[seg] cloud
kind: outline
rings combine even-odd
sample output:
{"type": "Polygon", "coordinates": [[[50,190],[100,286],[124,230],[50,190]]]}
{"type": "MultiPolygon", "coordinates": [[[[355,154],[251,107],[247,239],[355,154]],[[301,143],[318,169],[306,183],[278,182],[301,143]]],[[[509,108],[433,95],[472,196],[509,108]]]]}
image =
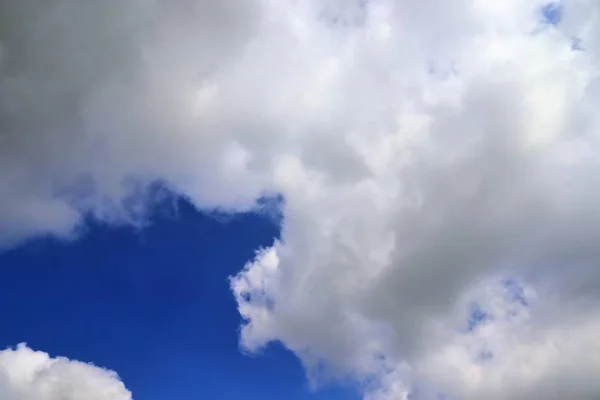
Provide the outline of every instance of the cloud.
{"type": "Polygon", "coordinates": [[[598,325],[597,244],[600,237],[600,179],[597,175],[600,11],[593,0],[562,0],[559,21],[548,22],[547,3],[541,0],[313,1],[220,1],[198,0],[127,2],[116,1],[53,0],[37,4],[0,4],[3,22],[0,37],[0,239],[7,246],[37,235],[73,236],[87,217],[110,223],[141,223],[151,211],[157,182],[190,200],[199,210],[218,208],[230,212],[253,210],[262,196],[280,195],[283,199],[281,240],[261,251],[231,282],[243,319],[242,346],[254,351],[276,339],[296,353],[315,382],[332,377],[350,377],[364,384],[365,399],[397,399],[418,391],[420,398],[435,397],[439,391],[463,399],[584,397],[600,391],[589,377],[599,373],[592,340],[598,325]],[[525,310],[499,297],[509,278],[537,296],[525,310]],[[496,317],[465,333],[473,303],[496,317]],[[494,357],[472,352],[485,344],[494,357]],[[513,313],[529,316],[508,320],[496,316],[513,313]]]}
{"type": "Polygon", "coordinates": [[[115,373],[92,365],[60,357],[52,358],[46,353],[32,350],[23,344],[19,344],[16,348],[0,351],[0,398],[8,400],[77,400],[81,399],[98,400],[131,400],[131,394],[126,388],[115,373]]]}

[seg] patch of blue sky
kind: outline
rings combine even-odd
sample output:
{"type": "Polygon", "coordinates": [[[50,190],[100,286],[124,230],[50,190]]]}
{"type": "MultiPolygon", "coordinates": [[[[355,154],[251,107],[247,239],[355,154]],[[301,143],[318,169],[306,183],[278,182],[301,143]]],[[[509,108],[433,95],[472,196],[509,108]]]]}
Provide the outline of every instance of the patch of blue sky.
{"type": "Polygon", "coordinates": [[[560,2],[551,2],[541,7],[541,14],[542,22],[548,25],[557,26],[561,21],[563,16],[564,8],[560,2]]]}
{"type": "Polygon", "coordinates": [[[529,307],[529,303],[526,297],[525,290],[524,286],[515,278],[507,278],[502,281],[502,285],[505,290],[508,297],[508,300],[524,307],[529,307]]]}
{"type": "Polygon", "coordinates": [[[473,332],[476,328],[493,318],[493,316],[485,310],[484,310],[482,306],[476,303],[471,306],[471,309],[467,323],[467,332],[473,332]]]}
{"type": "MultiPolygon", "coordinates": [[[[280,235],[280,226],[270,218],[270,213],[245,213],[218,220],[210,213],[199,212],[193,205],[183,199],[167,199],[153,214],[146,229],[117,228],[89,221],[85,234],[78,241],[65,243],[43,237],[16,249],[0,253],[0,309],[5,310],[0,337],[0,349],[24,341],[34,348],[98,364],[116,370],[137,399],[156,400],[174,398],[215,398],[221,400],[251,399],[330,400],[359,400],[358,390],[350,385],[328,386],[313,393],[305,382],[305,372],[295,356],[277,342],[260,352],[260,357],[248,357],[239,351],[239,325],[241,320],[226,277],[238,272],[260,247],[270,246],[280,235]]],[[[259,200],[261,209],[278,209],[281,198],[259,200]]]]}
{"type": "MultiPolygon", "coordinates": [[[[525,288],[523,284],[519,279],[512,277],[500,280],[499,283],[504,291],[505,298],[510,306],[511,311],[509,318],[517,315],[520,309],[528,308],[530,305],[525,292],[525,288]]],[[[476,301],[475,301],[470,304],[465,329],[467,333],[473,332],[482,325],[498,317],[484,307],[476,301]]]]}
{"type": "Polygon", "coordinates": [[[262,215],[270,218],[272,222],[278,226],[281,226],[283,219],[283,211],[285,204],[285,200],[284,196],[280,194],[275,194],[277,195],[264,196],[260,198],[256,201],[257,211],[262,215]]]}
{"type": "MultiPolygon", "coordinates": [[[[541,7],[540,12],[540,17],[542,26],[541,29],[536,31],[536,33],[546,28],[558,27],[563,19],[565,12],[565,8],[563,4],[559,1],[550,2],[541,7]]],[[[581,39],[576,37],[571,37],[571,51],[583,51],[584,49],[581,39]]]]}

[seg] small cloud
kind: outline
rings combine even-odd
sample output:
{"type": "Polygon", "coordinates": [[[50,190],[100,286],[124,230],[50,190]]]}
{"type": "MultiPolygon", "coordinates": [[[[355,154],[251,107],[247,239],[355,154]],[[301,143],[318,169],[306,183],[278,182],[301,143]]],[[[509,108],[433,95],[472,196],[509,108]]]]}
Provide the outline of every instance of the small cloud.
{"type": "Polygon", "coordinates": [[[15,348],[10,348],[0,352],[0,398],[10,400],[132,400],[131,394],[115,372],[89,364],[61,357],[53,358],[46,353],[32,350],[24,344],[20,344],[15,348]]]}

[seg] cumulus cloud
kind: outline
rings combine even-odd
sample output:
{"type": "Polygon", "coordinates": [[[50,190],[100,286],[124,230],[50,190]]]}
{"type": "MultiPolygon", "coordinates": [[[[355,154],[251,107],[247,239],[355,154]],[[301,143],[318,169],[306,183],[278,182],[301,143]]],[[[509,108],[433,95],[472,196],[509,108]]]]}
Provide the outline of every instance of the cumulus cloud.
{"type": "Polygon", "coordinates": [[[0,398],[8,400],[78,400],[82,399],[97,400],[131,400],[131,394],[126,388],[115,373],[92,365],[63,358],[52,358],[46,353],[33,350],[21,343],[17,348],[0,351],[0,398]]]}
{"type": "Polygon", "coordinates": [[[598,138],[600,8],[594,0],[563,0],[550,22],[543,12],[548,3],[541,0],[393,0],[270,1],[157,0],[129,1],[45,0],[0,3],[0,193],[0,240],[7,246],[37,235],[73,236],[87,217],[110,223],[140,223],[152,209],[157,182],[191,201],[200,210],[219,208],[230,212],[254,210],[260,197],[282,195],[282,237],[270,248],[262,250],[231,282],[244,323],[240,340],[247,350],[255,350],[278,340],[299,356],[313,380],[349,376],[361,382],[367,399],[435,398],[440,392],[460,399],[553,398],[586,398],[600,392],[593,378],[600,373],[595,342],[600,321],[596,244],[600,238],[598,138]],[[475,303],[483,320],[465,330],[475,303]],[[534,298],[507,295],[515,285],[534,298]]]}

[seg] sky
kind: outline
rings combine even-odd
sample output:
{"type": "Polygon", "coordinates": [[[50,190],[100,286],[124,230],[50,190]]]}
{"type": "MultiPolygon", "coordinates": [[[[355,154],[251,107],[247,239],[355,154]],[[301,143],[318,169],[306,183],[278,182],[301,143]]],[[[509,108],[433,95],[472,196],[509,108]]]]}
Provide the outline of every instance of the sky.
{"type": "Polygon", "coordinates": [[[596,0],[307,0],[144,0],[124,2],[120,0],[0,0],[0,309],[4,322],[0,341],[0,398],[11,400],[110,400],[196,398],[417,400],[594,399],[600,395],[600,268],[599,155],[600,147],[600,6],[596,0]]]}
{"type": "Polygon", "coordinates": [[[171,202],[164,206],[146,230],[138,231],[128,228],[114,229],[91,223],[84,236],[76,242],[62,242],[50,239],[40,239],[0,254],[2,273],[0,292],[3,326],[0,336],[0,347],[5,348],[25,343],[33,349],[42,349],[50,354],[91,362],[117,371],[138,399],[229,399],[252,398],[275,399],[359,399],[351,385],[341,388],[327,388],[315,393],[305,381],[303,370],[293,355],[278,345],[271,346],[258,356],[243,355],[238,346],[239,315],[229,288],[228,277],[238,272],[240,266],[253,256],[256,248],[271,245],[278,232],[277,222],[269,215],[241,215],[224,219],[200,213],[183,200],[178,200],[176,211],[171,202]]]}

